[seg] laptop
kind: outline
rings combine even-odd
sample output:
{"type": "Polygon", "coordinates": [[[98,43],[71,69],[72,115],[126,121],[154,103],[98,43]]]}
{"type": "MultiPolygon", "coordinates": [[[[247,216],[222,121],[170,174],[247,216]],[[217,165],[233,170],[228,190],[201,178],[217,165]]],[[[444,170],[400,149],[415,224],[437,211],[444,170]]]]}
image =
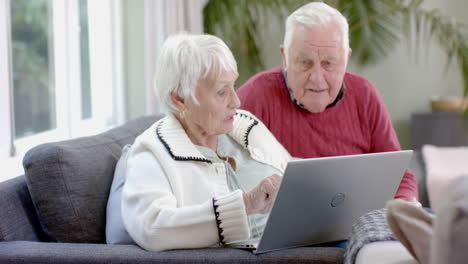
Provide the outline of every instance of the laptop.
{"type": "Polygon", "coordinates": [[[387,201],[393,198],[406,169],[409,165],[413,150],[365,154],[329,157],[295,160],[289,162],[285,172],[275,201],[260,239],[231,243],[225,246],[237,248],[253,249],[255,254],[282,249],[346,240],[350,233],[352,225],[360,216],[370,211],[384,207],[387,201]]]}

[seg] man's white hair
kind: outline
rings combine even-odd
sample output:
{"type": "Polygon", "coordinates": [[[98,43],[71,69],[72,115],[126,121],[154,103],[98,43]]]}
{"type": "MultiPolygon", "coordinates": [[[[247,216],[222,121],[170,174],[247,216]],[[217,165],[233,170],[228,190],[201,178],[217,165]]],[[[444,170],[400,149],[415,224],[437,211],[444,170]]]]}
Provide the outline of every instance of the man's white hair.
{"type": "Polygon", "coordinates": [[[162,113],[177,113],[179,111],[171,100],[171,94],[174,93],[185,100],[191,100],[198,105],[195,95],[196,88],[199,80],[206,78],[210,78],[217,79],[222,72],[233,72],[237,73],[237,65],[232,53],[225,43],[219,38],[215,36],[205,34],[201,35],[192,35],[183,33],[171,36],[165,40],[158,58],[156,66],[154,91],[160,104],[162,113]]]}
{"type": "Polygon", "coordinates": [[[287,64],[288,56],[288,50],[292,40],[292,36],[297,25],[300,24],[310,28],[332,24],[337,25],[342,33],[343,50],[349,49],[349,26],[346,18],[336,9],[322,2],[312,2],[301,7],[288,16],[286,21],[284,41],[283,44],[287,64]]]}

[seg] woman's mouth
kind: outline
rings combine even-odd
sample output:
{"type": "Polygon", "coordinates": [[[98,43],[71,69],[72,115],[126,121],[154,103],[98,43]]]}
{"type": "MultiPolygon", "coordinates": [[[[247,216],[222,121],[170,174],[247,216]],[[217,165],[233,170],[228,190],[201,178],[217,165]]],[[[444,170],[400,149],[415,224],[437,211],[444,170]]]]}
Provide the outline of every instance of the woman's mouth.
{"type": "Polygon", "coordinates": [[[235,115],[232,115],[228,117],[224,120],[227,121],[233,121],[235,115]]]}

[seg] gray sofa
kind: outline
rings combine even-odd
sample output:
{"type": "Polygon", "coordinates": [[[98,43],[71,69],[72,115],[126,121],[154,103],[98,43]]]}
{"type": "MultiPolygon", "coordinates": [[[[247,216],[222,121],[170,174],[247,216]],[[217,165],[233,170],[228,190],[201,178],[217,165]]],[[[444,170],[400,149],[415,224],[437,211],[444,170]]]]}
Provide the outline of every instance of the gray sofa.
{"type": "Polygon", "coordinates": [[[24,158],[25,175],[0,183],[0,263],[141,263],[325,263],[342,263],[344,250],[336,247],[305,247],[255,255],[249,251],[237,249],[210,249],[178,250],[162,252],[148,252],[134,245],[106,245],[105,240],[106,206],[115,166],[124,145],[130,143],[142,132],[160,117],[141,117],[99,135],[60,142],[41,145],[29,151],[24,158]]]}
{"type": "Polygon", "coordinates": [[[425,165],[421,151],[421,149],[424,145],[428,144],[441,147],[451,147],[468,146],[468,127],[466,124],[467,120],[463,120],[461,113],[447,112],[434,112],[432,113],[417,113],[412,115],[411,122],[411,147],[414,151],[414,153],[410,168],[417,177],[419,193],[419,201],[426,207],[431,207],[429,200],[427,187],[426,186],[426,174],[425,165]]]}

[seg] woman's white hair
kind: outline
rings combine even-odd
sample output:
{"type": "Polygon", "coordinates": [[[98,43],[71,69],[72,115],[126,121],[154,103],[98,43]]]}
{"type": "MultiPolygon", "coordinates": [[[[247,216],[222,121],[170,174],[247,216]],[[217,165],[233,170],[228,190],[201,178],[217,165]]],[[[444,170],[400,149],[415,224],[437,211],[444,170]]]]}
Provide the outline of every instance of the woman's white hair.
{"type": "Polygon", "coordinates": [[[342,43],[345,50],[349,48],[349,26],[346,18],[336,9],[322,2],[312,2],[301,7],[289,15],[286,21],[284,41],[283,44],[287,64],[288,50],[292,40],[292,36],[297,25],[300,24],[310,28],[332,24],[336,24],[342,32],[342,43]]]}
{"type": "Polygon", "coordinates": [[[163,45],[156,64],[154,92],[158,99],[163,113],[177,113],[179,111],[171,100],[171,94],[174,93],[185,100],[191,100],[198,105],[195,95],[196,88],[199,80],[207,78],[217,79],[222,72],[237,72],[237,64],[230,50],[224,42],[219,38],[215,36],[205,34],[201,35],[194,35],[182,33],[182,34],[173,35],[166,39],[163,45]]]}

